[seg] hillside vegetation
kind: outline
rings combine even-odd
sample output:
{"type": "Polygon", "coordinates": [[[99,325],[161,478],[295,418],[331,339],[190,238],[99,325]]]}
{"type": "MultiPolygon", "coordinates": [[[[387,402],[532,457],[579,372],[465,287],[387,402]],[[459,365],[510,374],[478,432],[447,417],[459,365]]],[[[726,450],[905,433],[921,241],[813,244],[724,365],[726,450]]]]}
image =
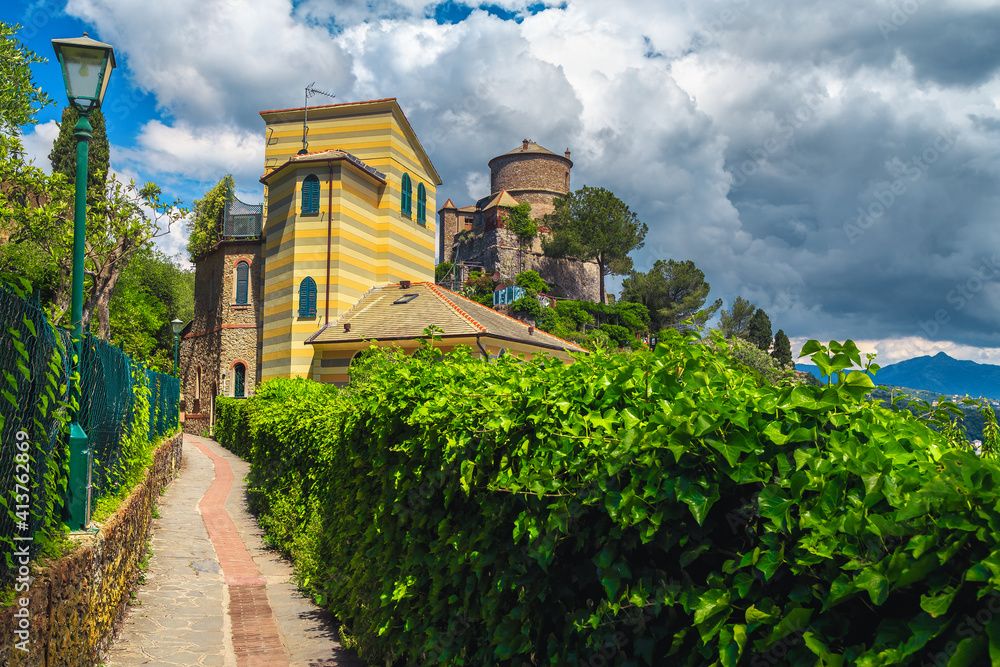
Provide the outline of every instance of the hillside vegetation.
{"type": "Polygon", "coordinates": [[[463,351],[441,358],[430,345],[414,356],[371,354],[345,391],[303,380],[273,380],[247,401],[220,400],[220,439],[251,460],[249,493],[270,541],[294,558],[300,584],[341,619],[365,658],[383,664],[460,665],[974,665],[1000,661],[1000,545],[1000,477],[991,442],[983,459],[973,455],[951,431],[937,432],[906,410],[895,412],[863,398],[873,387],[867,374],[842,370],[862,362],[854,343],[805,346],[814,362],[842,377],[833,386],[771,386],[733,362],[726,346],[668,332],[654,351],[614,354],[599,351],[568,366],[552,359],[483,361],[463,351]]]}

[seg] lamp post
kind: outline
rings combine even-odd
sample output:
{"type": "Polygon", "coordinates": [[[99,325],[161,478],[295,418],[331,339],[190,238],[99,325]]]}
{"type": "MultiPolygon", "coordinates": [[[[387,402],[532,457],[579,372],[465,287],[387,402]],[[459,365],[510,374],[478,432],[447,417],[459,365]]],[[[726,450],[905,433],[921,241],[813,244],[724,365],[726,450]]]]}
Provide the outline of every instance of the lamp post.
{"type": "Polygon", "coordinates": [[[69,102],[80,115],[73,134],[78,138],[77,148],[71,317],[74,351],[76,358],[76,378],[71,387],[71,397],[76,398],[76,407],[72,415],[69,443],[70,454],[69,469],[70,474],[66,492],[67,524],[71,530],[83,530],[89,520],[89,462],[88,437],[79,424],[80,387],[82,352],[82,311],[84,258],[86,227],[86,209],[88,150],[92,129],[88,118],[90,113],[101,105],[115,61],[113,47],[90,39],[85,32],[83,37],[52,41],[62,72],[69,102]]]}
{"type": "Polygon", "coordinates": [[[178,358],[178,336],[183,326],[183,322],[176,318],[170,322],[174,336],[174,344],[175,342],[173,373],[175,377],[177,376],[178,358]]]}

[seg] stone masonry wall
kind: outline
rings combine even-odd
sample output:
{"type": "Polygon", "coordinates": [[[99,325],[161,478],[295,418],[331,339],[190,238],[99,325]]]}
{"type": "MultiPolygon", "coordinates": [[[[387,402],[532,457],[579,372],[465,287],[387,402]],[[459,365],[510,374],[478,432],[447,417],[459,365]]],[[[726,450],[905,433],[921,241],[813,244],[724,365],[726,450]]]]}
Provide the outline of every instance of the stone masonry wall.
{"type": "Polygon", "coordinates": [[[516,192],[533,190],[550,192],[557,195],[568,193],[571,163],[565,158],[555,155],[532,153],[505,155],[495,158],[490,162],[491,174],[491,192],[493,197],[502,190],[506,190],[518,199],[516,192]]]}
{"type": "Polygon", "coordinates": [[[197,263],[195,283],[195,316],[181,342],[180,371],[183,382],[183,396],[187,413],[184,431],[199,435],[207,433],[210,424],[213,386],[219,394],[232,396],[234,387],[233,367],[238,360],[246,365],[246,395],[252,395],[259,374],[259,328],[262,321],[262,273],[264,264],[259,240],[244,241],[222,241],[217,248],[197,263]],[[236,266],[242,260],[250,264],[247,304],[236,304],[236,266]],[[195,399],[199,367],[201,371],[200,399],[195,399]]]}
{"type": "Polygon", "coordinates": [[[596,262],[583,262],[572,259],[558,259],[545,256],[542,251],[540,238],[535,238],[530,248],[521,249],[515,235],[507,229],[500,228],[477,234],[456,246],[456,255],[459,261],[463,261],[483,264],[488,272],[499,270],[502,277],[512,278],[524,270],[535,270],[551,287],[553,296],[597,302],[599,298],[599,270],[596,262]]]}
{"type": "Polygon", "coordinates": [[[126,604],[140,574],[139,564],[145,554],[154,505],[161,489],[173,479],[181,464],[182,437],[179,433],[155,450],[153,464],[147,469],[144,479],[95,535],[84,535],[75,539],[78,543],[72,553],[58,560],[44,565],[32,564],[32,580],[29,591],[14,594],[27,597],[30,616],[27,620],[28,652],[15,648],[20,639],[10,631],[18,627],[23,619],[15,618],[16,605],[0,612],[0,664],[12,667],[91,667],[99,664],[102,655],[107,651],[124,615],[126,604]]]}

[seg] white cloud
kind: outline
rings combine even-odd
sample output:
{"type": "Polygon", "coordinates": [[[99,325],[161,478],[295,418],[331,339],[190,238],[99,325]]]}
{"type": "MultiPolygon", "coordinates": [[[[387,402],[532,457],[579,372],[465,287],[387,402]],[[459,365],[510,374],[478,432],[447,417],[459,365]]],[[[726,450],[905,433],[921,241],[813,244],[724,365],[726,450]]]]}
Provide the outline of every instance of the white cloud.
{"type": "Polygon", "coordinates": [[[207,189],[223,172],[234,172],[240,188],[253,187],[263,162],[261,109],[299,106],[307,83],[337,94],[339,102],[396,96],[445,182],[438,195],[461,206],[487,194],[487,161],[529,138],[554,151],[573,150],[573,184],[606,186],[626,201],[651,228],[645,248],[634,256],[641,270],[658,258],[693,259],[727,305],[739,294],[769,311],[774,327],[798,338],[864,338],[890,358],[924,350],[918,323],[948,308],[947,352],[968,355],[1000,348],[1000,271],[983,278],[987,285],[960,309],[947,301],[951,289],[978,267],[979,254],[1000,244],[995,216],[1000,165],[1000,50],[995,47],[1000,14],[996,4],[978,0],[926,3],[887,37],[877,27],[892,5],[861,0],[839,2],[716,0],[694,3],[569,1],[538,11],[526,0],[501,0],[493,5],[519,13],[520,23],[477,9],[457,24],[440,25],[428,17],[438,5],[417,0],[317,2],[198,0],[152,5],[131,0],[70,0],[67,11],[92,23],[115,48],[134,85],[153,94],[162,117],[144,124],[133,145],[114,149],[114,164],[160,181],[207,189]],[[892,187],[894,165],[922,155],[940,130],[958,131],[958,140],[901,191],[854,243],[843,227],[892,187]]]}
{"type": "Polygon", "coordinates": [[[35,125],[31,131],[21,137],[27,160],[46,173],[51,173],[51,165],[48,156],[59,133],[59,127],[55,120],[51,120],[46,123],[35,125]]]}
{"type": "Polygon", "coordinates": [[[235,174],[239,186],[244,187],[255,183],[264,170],[264,147],[261,133],[252,133],[234,126],[222,126],[214,125],[192,126],[184,122],[169,127],[156,119],[145,124],[138,135],[135,148],[118,148],[114,158],[131,169],[181,175],[190,179],[215,182],[226,173],[235,174]]]}

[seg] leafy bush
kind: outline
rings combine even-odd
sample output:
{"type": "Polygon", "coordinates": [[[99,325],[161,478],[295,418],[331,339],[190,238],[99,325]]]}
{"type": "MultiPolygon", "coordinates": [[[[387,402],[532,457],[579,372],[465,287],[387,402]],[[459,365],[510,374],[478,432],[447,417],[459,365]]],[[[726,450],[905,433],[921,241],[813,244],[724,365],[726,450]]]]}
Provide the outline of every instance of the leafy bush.
{"type": "Polygon", "coordinates": [[[815,363],[838,376],[839,382],[822,387],[773,387],[733,362],[727,351],[670,331],[654,351],[580,356],[572,366],[543,358],[486,362],[463,350],[435,361],[398,356],[348,392],[318,391],[307,380],[291,381],[276,392],[267,383],[249,403],[250,495],[272,542],[294,557],[301,584],[344,622],[368,660],[401,664],[442,665],[814,665],[983,664],[1000,661],[1000,552],[995,535],[1000,525],[1000,470],[995,462],[955,446],[907,411],[895,412],[863,399],[873,386],[866,373],[844,371],[861,360],[855,345],[806,345],[815,363]]]}
{"type": "Polygon", "coordinates": [[[734,336],[731,340],[718,343],[728,349],[729,354],[735,362],[754,375],[762,382],[777,385],[786,382],[786,375],[783,369],[768,352],[762,350],[752,343],[734,336]]]}
{"type": "Polygon", "coordinates": [[[537,293],[547,293],[549,289],[548,285],[541,277],[537,271],[531,270],[519,273],[515,278],[515,285],[519,286],[527,290],[531,290],[537,293]]]}
{"type": "Polygon", "coordinates": [[[221,396],[217,396],[215,402],[216,420],[213,433],[213,437],[221,444],[235,454],[245,458],[250,455],[250,444],[247,439],[248,419],[247,409],[248,404],[246,400],[221,396]]]}

